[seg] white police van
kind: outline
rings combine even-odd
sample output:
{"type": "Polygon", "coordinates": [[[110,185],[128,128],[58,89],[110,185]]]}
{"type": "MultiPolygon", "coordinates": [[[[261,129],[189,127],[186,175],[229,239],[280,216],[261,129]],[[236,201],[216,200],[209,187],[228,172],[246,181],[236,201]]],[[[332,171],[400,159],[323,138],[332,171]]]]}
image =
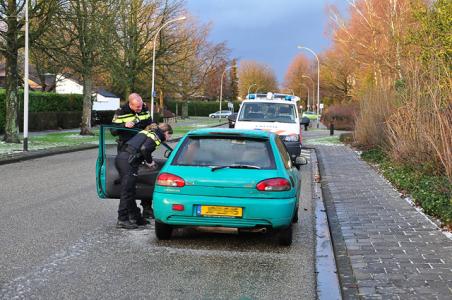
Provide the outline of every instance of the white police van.
{"type": "Polygon", "coordinates": [[[243,101],[239,110],[235,125],[236,129],[256,129],[274,132],[280,136],[292,158],[299,156],[300,152],[302,139],[300,123],[300,118],[297,107],[297,102],[301,99],[296,96],[285,94],[269,93],[265,94],[251,94],[247,95],[246,100],[243,101]]]}

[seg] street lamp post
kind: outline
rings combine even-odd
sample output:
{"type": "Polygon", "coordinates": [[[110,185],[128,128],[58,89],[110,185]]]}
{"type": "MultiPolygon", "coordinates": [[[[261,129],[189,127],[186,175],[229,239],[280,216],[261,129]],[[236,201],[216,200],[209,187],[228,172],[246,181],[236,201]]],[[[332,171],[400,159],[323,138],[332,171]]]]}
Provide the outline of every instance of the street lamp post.
{"type": "Polygon", "coordinates": [[[223,79],[225,74],[227,70],[231,68],[233,66],[229,66],[225,68],[221,76],[220,85],[220,107],[219,112],[220,110],[219,119],[221,120],[222,103],[222,99],[223,85],[223,79]]]}
{"type": "Polygon", "coordinates": [[[314,51],[307,47],[301,46],[296,47],[299,49],[304,49],[308,51],[314,55],[316,57],[317,61],[318,68],[317,85],[317,129],[319,126],[319,116],[320,100],[319,95],[320,77],[320,66],[319,59],[317,55],[314,51]]]}
{"type": "Polygon", "coordinates": [[[155,74],[155,65],[156,41],[159,34],[162,29],[169,24],[178,21],[184,20],[187,18],[184,16],[177,18],[169,21],[163,24],[157,31],[154,37],[153,44],[153,49],[152,78],[151,98],[151,117],[153,120],[154,116],[154,96],[155,90],[154,92],[155,74]]]}
{"type": "Polygon", "coordinates": [[[29,32],[28,0],[26,0],[25,3],[25,48],[24,71],[24,115],[23,138],[23,151],[28,151],[28,119],[29,115],[28,109],[29,111],[29,84],[28,80],[29,78],[29,67],[28,63],[29,59],[29,38],[28,36],[29,32]]]}
{"type": "MultiPolygon", "coordinates": [[[[313,92],[313,96],[315,96],[315,84],[311,77],[306,75],[302,75],[303,78],[308,78],[312,83],[313,92]]],[[[308,92],[309,94],[309,90],[308,88],[308,92]]],[[[308,105],[309,107],[309,103],[308,101],[308,105]]]]}
{"type": "Polygon", "coordinates": [[[308,94],[307,110],[306,108],[307,111],[309,109],[310,99],[310,92],[309,87],[305,84],[304,83],[302,84],[306,87],[308,94]]]}
{"type": "Polygon", "coordinates": [[[254,83],[252,84],[248,87],[248,91],[247,95],[249,95],[251,87],[254,86],[258,85],[255,83],[254,83]]]}
{"type": "Polygon", "coordinates": [[[258,90],[263,86],[257,86],[256,91],[255,92],[257,98],[257,96],[258,90]]]}

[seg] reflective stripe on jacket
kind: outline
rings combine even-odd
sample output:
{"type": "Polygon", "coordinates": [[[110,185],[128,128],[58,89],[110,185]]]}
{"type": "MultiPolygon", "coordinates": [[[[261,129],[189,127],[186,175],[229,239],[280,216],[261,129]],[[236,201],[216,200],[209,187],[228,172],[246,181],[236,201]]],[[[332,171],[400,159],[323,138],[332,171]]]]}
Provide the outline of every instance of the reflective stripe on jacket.
{"type": "Polygon", "coordinates": [[[119,124],[123,124],[128,122],[139,123],[140,121],[144,121],[150,119],[151,119],[151,115],[149,111],[142,111],[142,112],[134,114],[115,115],[112,121],[112,123],[119,124]]]}
{"type": "Polygon", "coordinates": [[[135,163],[141,163],[143,159],[148,163],[152,163],[153,159],[152,158],[152,154],[155,150],[162,142],[158,134],[152,131],[142,130],[132,138],[126,143],[127,147],[131,147],[128,151],[133,157],[131,160],[135,163]]]}
{"type": "Polygon", "coordinates": [[[155,132],[144,130],[143,130],[138,133],[141,133],[145,135],[149,138],[150,138],[155,142],[156,146],[159,146],[161,143],[161,141],[155,132]]]}

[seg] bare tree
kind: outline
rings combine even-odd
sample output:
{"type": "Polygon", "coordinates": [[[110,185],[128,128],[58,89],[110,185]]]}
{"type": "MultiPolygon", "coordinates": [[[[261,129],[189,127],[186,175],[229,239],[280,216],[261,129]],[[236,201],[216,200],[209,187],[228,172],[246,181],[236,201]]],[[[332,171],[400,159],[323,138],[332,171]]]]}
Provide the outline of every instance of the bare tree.
{"type": "Polygon", "coordinates": [[[266,92],[278,92],[278,87],[276,77],[272,69],[268,66],[264,64],[253,61],[242,61],[239,66],[239,92],[242,97],[246,96],[249,87],[254,84],[255,91],[266,92]]]}
{"type": "MultiPolygon", "coordinates": [[[[24,13],[25,0],[18,1],[14,0],[2,0],[0,3],[0,52],[6,59],[6,119],[4,141],[11,143],[19,143],[19,129],[17,117],[19,110],[18,88],[19,84],[18,59],[18,50],[24,47],[25,38],[23,30],[25,24],[24,13]]],[[[30,19],[30,30],[29,39],[31,43],[47,29],[59,3],[57,0],[41,0],[30,3],[29,15],[30,19]]]]}
{"type": "Polygon", "coordinates": [[[55,62],[73,72],[77,78],[81,80],[83,87],[83,110],[80,135],[86,135],[91,134],[91,117],[92,97],[94,76],[102,70],[102,62],[104,46],[111,37],[114,29],[112,25],[114,20],[114,0],[66,0],[58,12],[59,17],[52,23],[53,27],[42,40],[44,41],[48,52],[55,62]]]}
{"type": "MultiPolygon", "coordinates": [[[[312,76],[310,72],[310,68],[308,59],[302,54],[298,54],[293,60],[289,66],[286,72],[283,85],[286,88],[301,96],[306,88],[306,85],[309,89],[312,85],[310,81],[302,76],[312,76]]],[[[311,88],[311,93],[314,94],[314,92],[311,88]]]]}
{"type": "MultiPolygon", "coordinates": [[[[155,1],[134,0],[122,0],[117,3],[115,22],[115,30],[112,41],[105,50],[105,61],[115,88],[119,92],[126,98],[130,92],[140,88],[144,90],[149,87],[144,79],[151,78],[147,75],[152,63],[153,45],[153,40],[158,29],[162,24],[182,13],[182,1],[154,0],[155,1]]],[[[174,47],[177,43],[171,45],[160,42],[165,35],[162,33],[156,53],[156,60],[160,61],[161,57],[169,54],[170,49],[162,45],[174,47]]],[[[179,24],[175,24],[165,28],[165,32],[179,31],[179,24]]]]}
{"type": "Polygon", "coordinates": [[[192,21],[185,28],[183,32],[180,32],[178,38],[183,44],[179,52],[175,55],[175,59],[180,58],[178,62],[172,65],[168,65],[165,72],[165,87],[174,91],[175,95],[185,100],[189,99],[194,96],[202,96],[208,76],[215,73],[217,66],[222,65],[226,62],[229,50],[226,48],[225,43],[214,44],[207,41],[207,37],[209,32],[209,26],[200,26],[192,21]]]}

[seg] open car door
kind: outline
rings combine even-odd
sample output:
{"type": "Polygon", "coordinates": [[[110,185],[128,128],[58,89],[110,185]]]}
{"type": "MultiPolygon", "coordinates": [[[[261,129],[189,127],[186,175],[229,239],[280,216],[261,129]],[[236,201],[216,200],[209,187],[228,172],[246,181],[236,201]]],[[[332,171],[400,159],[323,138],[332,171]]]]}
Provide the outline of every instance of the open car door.
{"type": "MultiPolygon", "coordinates": [[[[100,198],[106,198],[119,199],[120,197],[121,185],[119,173],[115,164],[115,158],[117,154],[117,136],[120,131],[137,131],[136,129],[120,128],[110,125],[101,125],[99,133],[99,141],[98,156],[96,164],[96,177],[97,193],[100,198]]],[[[136,199],[152,199],[155,182],[158,174],[166,161],[164,157],[165,147],[162,145],[153,152],[153,158],[158,167],[152,170],[142,164],[139,168],[136,189],[136,199]]]]}

